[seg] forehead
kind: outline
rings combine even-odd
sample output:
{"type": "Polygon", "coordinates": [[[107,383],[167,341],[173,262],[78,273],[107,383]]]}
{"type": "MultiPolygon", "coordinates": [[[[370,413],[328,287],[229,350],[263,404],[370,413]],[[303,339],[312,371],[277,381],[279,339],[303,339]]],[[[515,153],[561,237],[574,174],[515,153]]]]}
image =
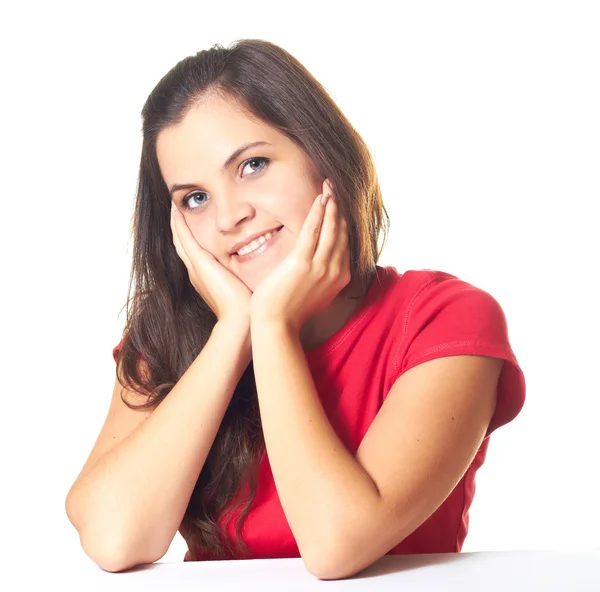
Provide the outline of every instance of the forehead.
{"type": "Polygon", "coordinates": [[[191,109],[180,123],[160,131],[157,140],[157,156],[163,176],[167,177],[174,171],[197,169],[200,160],[202,160],[202,168],[219,168],[231,153],[245,143],[262,140],[276,144],[281,142],[282,134],[269,125],[247,113],[240,107],[218,97],[205,100],[191,109]]]}

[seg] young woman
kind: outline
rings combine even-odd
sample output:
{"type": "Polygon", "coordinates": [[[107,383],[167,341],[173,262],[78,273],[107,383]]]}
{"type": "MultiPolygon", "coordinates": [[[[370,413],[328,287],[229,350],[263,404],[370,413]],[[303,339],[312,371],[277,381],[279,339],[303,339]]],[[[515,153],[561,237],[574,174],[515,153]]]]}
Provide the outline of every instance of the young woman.
{"type": "Polygon", "coordinates": [[[503,309],[490,294],[448,273],[426,269],[405,271],[377,265],[379,233],[387,234],[389,222],[368,148],[321,85],[288,52],[266,41],[244,40],[228,48],[217,46],[182,60],[160,80],[143,107],[143,143],[134,220],[133,296],[121,342],[113,350],[117,373],[109,414],[89,457],[66,499],[67,514],[79,533],[83,550],[105,570],[118,571],[162,558],[178,529],[190,547],[184,560],[302,557],[309,572],[322,579],[346,578],[370,565],[385,554],[459,552],[466,535],[476,472],[485,459],[490,433],[517,416],[526,398],[524,376],[510,347],[503,309]]]}

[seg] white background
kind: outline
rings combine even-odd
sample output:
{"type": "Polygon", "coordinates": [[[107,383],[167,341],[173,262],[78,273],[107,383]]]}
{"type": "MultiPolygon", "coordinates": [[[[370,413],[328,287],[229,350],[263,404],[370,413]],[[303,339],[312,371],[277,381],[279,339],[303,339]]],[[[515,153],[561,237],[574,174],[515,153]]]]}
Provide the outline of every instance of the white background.
{"type": "MultiPolygon", "coordinates": [[[[600,523],[598,471],[598,330],[598,203],[600,196],[600,20],[597,2],[371,2],[226,2],[218,9],[209,2],[113,3],[37,2],[1,8],[2,200],[2,328],[1,499],[3,560],[89,562],[64,511],[64,498],[91,450],[107,412],[116,369],[110,352],[121,336],[131,253],[130,228],[141,142],[141,106],[156,83],[178,60],[216,43],[227,45],[238,38],[262,38],[281,45],[301,61],[330,92],[374,153],[392,227],[380,264],[401,270],[427,268],[447,271],[494,294],[506,313],[511,343],[527,379],[527,402],[518,419],[494,433],[485,465],[480,469],[465,551],[568,548],[597,548],[600,523]]],[[[186,547],[178,534],[163,561],[181,561],[186,547]]]]}

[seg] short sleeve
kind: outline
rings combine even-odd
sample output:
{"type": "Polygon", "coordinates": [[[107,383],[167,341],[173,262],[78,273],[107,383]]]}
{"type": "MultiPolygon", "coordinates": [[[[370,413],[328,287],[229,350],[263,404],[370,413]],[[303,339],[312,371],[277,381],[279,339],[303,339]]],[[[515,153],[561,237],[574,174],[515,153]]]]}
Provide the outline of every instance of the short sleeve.
{"type": "Polygon", "coordinates": [[[118,363],[119,355],[121,350],[123,346],[123,340],[121,340],[118,345],[115,346],[112,351],[112,355],[115,362],[116,363],[118,363]]]}
{"type": "Polygon", "coordinates": [[[499,379],[496,408],[486,434],[491,434],[495,429],[512,421],[522,409],[525,399],[525,378],[509,342],[508,327],[503,309],[494,297],[485,291],[448,274],[432,271],[430,279],[415,296],[405,318],[405,328],[394,358],[394,366],[398,376],[415,366],[431,359],[456,355],[473,355],[493,357],[505,360],[499,379]]]}
{"type": "MultiPolygon", "coordinates": [[[[119,357],[122,349],[123,347],[125,337],[119,342],[119,344],[114,347],[112,351],[112,355],[115,362],[116,363],[118,364],[119,357]]],[[[140,359],[144,361],[144,362],[148,361],[144,355],[140,355],[140,359]]]]}

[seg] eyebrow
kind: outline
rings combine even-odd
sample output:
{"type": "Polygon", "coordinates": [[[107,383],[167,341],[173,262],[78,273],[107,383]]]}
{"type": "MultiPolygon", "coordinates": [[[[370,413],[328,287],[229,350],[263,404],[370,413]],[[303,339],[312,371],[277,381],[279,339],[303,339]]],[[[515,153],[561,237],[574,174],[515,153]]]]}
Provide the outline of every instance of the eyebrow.
{"type": "MultiPolygon", "coordinates": [[[[257,141],[248,143],[241,146],[237,149],[230,155],[222,166],[222,171],[224,171],[231,165],[233,161],[237,159],[242,153],[251,148],[263,145],[271,146],[272,144],[268,142],[264,141],[257,141]]],[[[179,190],[190,189],[198,186],[195,184],[173,184],[170,190],[171,198],[175,192],[179,190]]]]}

